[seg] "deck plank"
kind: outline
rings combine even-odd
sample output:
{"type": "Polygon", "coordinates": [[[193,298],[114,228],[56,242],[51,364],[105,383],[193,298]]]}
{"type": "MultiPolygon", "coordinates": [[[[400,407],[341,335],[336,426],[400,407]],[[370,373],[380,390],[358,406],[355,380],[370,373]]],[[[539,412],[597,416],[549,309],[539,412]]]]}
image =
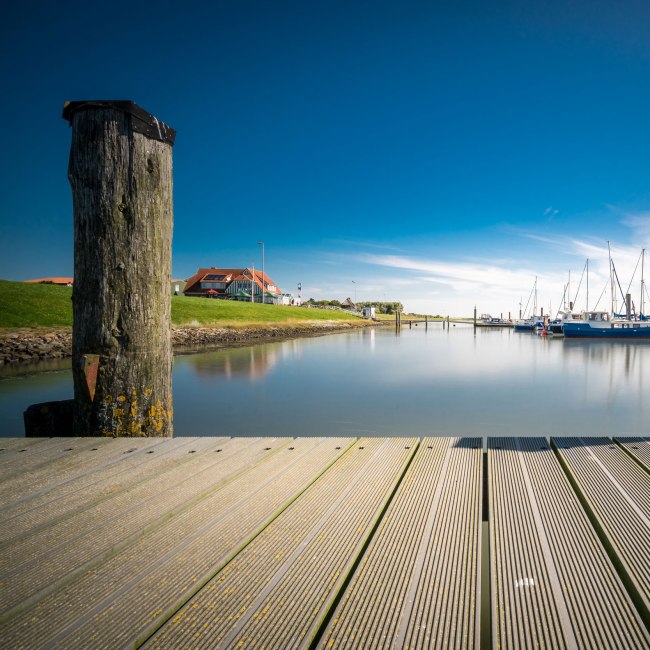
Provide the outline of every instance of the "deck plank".
{"type": "MultiPolygon", "coordinates": [[[[241,546],[254,536],[312,480],[342,453],[343,445],[350,442],[331,439],[304,439],[280,443],[276,449],[266,452],[267,441],[259,443],[259,451],[236,465],[229,463],[193,475],[191,467],[185,467],[184,500],[173,517],[162,507],[159,522],[115,552],[103,553],[94,563],[69,552],[60,558],[70,563],[67,576],[54,583],[54,588],[43,588],[0,619],[0,636],[18,646],[40,640],[51,647],[122,647],[144,633],[167,609],[173,611],[208,579],[241,546]]],[[[22,572],[3,582],[3,590],[11,593],[22,587],[25,581],[22,572]]],[[[167,493],[162,489],[156,503],[164,506],[180,490],[180,486],[169,486],[167,493]]]]}
{"type": "MultiPolygon", "coordinates": [[[[490,443],[491,506],[493,551],[494,647],[522,648],[531,645],[542,648],[650,648],[650,637],[636,608],[552,449],[544,438],[492,438],[490,443]],[[548,623],[552,620],[557,623],[557,630],[548,623]],[[532,521],[532,532],[527,525],[532,521]]],[[[565,441],[568,449],[576,445],[565,441]]]]}
{"type": "Polygon", "coordinates": [[[650,621],[650,562],[647,550],[650,546],[650,475],[620,447],[608,439],[598,438],[553,438],[559,455],[573,479],[596,523],[606,537],[613,552],[630,582],[633,595],[640,600],[639,604],[646,619],[650,621]]]}
{"type": "Polygon", "coordinates": [[[554,450],[541,438],[489,438],[487,492],[483,494],[483,457],[480,439],[442,438],[336,438],[21,439],[0,441],[0,648],[229,647],[318,648],[477,648],[491,621],[480,616],[490,604],[493,648],[650,648],[648,604],[650,596],[650,476],[646,463],[650,442],[647,438],[554,438],[554,450]]]}
{"type": "Polygon", "coordinates": [[[354,577],[342,598],[318,647],[355,648],[477,648],[479,644],[478,618],[480,605],[477,598],[479,574],[482,445],[480,439],[461,439],[438,438],[424,440],[354,577]]]}
{"type": "Polygon", "coordinates": [[[614,439],[632,456],[650,473],[650,437],[641,438],[625,437],[618,437],[614,439]]]}
{"type": "Polygon", "coordinates": [[[391,491],[415,449],[416,441],[407,439],[365,439],[346,454],[238,557],[232,562],[172,620],[167,623],[146,647],[177,647],[209,640],[211,646],[225,648],[250,645],[278,648],[304,647],[312,637],[361,549],[391,491]]]}

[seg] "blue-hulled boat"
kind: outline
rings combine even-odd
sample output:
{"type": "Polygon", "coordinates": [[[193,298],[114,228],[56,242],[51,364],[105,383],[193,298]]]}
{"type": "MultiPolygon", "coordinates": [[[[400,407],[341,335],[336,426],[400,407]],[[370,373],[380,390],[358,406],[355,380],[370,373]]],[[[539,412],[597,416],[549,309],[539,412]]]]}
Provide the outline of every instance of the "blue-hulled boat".
{"type": "Polygon", "coordinates": [[[617,318],[612,319],[609,312],[590,311],[584,312],[582,320],[566,321],[563,325],[563,333],[566,338],[607,338],[630,339],[650,339],[650,321],[644,319],[640,320],[621,319],[617,318]]]}
{"type": "Polygon", "coordinates": [[[540,327],[543,327],[544,323],[540,319],[535,317],[520,321],[516,321],[513,326],[514,331],[526,332],[530,332],[534,331],[540,327]]]}

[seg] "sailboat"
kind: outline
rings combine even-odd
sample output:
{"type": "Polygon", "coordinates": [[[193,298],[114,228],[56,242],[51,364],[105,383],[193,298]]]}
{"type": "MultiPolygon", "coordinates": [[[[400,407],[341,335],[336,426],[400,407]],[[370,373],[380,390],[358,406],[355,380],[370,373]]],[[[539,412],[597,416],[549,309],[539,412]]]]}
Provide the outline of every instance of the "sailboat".
{"type": "Polygon", "coordinates": [[[558,311],[555,318],[547,323],[547,333],[556,336],[562,336],[564,324],[568,321],[582,320],[582,312],[574,312],[574,305],[580,291],[585,274],[587,274],[587,302],[588,300],[588,276],[589,260],[587,259],[582,273],[574,299],[571,301],[570,291],[571,285],[571,272],[568,273],[568,282],[565,286],[561,302],[563,305],[563,309],[558,311]]]}
{"type": "MultiPolygon", "coordinates": [[[[650,339],[650,321],[643,313],[643,309],[646,291],[644,277],[644,268],[645,248],[641,254],[641,290],[640,309],[636,313],[629,293],[624,295],[626,310],[625,314],[615,314],[614,304],[612,304],[612,314],[606,311],[584,311],[580,320],[568,321],[563,324],[563,333],[566,338],[606,338],[629,339],[650,339]]],[[[622,290],[610,258],[610,266],[612,293],[612,303],[614,302],[614,276],[622,293],[622,290]]]]}
{"type": "Polygon", "coordinates": [[[533,309],[530,317],[515,321],[513,327],[514,331],[524,332],[525,331],[530,332],[535,331],[536,328],[543,326],[543,322],[536,316],[537,304],[537,276],[536,278],[524,311],[524,317],[527,312],[531,297],[534,297],[533,309]]]}

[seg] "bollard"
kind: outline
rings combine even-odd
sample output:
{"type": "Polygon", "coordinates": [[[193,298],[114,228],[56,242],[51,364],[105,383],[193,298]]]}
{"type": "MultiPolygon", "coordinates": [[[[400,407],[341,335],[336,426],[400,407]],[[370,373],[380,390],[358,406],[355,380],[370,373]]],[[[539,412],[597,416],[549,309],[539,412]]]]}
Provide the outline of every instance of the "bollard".
{"type": "Polygon", "coordinates": [[[172,417],[170,312],[171,250],[173,218],[172,191],[172,149],[175,131],[130,101],[67,101],[62,114],[73,129],[68,173],[73,199],[74,225],[73,351],[72,361],[74,388],[74,435],[131,436],[172,436],[172,417]]]}

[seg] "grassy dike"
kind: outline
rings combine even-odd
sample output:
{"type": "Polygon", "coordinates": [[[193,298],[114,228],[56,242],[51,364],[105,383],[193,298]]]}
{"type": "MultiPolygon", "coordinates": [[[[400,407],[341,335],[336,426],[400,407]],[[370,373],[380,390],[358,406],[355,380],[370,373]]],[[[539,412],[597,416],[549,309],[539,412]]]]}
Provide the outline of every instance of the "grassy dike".
{"type": "MultiPolygon", "coordinates": [[[[367,327],[376,324],[349,314],[335,310],[255,304],[244,302],[170,296],[172,311],[172,345],[178,350],[200,349],[206,346],[228,347],[258,343],[274,340],[316,335],[367,327]]],[[[0,280],[0,365],[16,362],[65,357],[71,355],[72,303],[72,289],[67,287],[0,280]]]]}
{"type": "MultiPolygon", "coordinates": [[[[339,311],[256,304],[244,302],[190,298],[182,296],[171,296],[172,310],[172,325],[176,327],[191,326],[214,327],[266,327],[276,325],[296,326],[322,322],[363,323],[359,318],[339,311]]],[[[0,328],[63,328],[72,326],[72,289],[67,287],[0,280],[0,328]]]]}

